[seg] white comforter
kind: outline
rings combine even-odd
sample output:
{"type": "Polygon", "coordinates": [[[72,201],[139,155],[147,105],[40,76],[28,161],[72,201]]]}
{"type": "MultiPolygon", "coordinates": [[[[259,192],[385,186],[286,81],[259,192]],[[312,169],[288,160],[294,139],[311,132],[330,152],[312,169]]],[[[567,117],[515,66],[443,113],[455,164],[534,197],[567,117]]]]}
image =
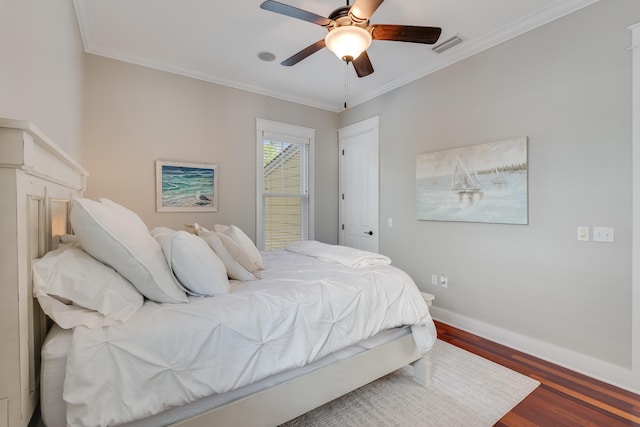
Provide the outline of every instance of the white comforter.
{"type": "Polygon", "coordinates": [[[387,256],[341,245],[332,245],[312,240],[293,242],[286,245],[286,250],[335,262],[348,266],[356,268],[380,265],[386,265],[391,264],[391,260],[387,256]]]}
{"type": "Polygon", "coordinates": [[[234,389],[287,369],[298,367],[392,327],[411,324],[418,347],[426,353],[437,338],[435,328],[420,292],[407,274],[389,264],[355,269],[287,251],[274,251],[265,254],[264,279],[250,282],[233,282],[231,294],[209,298],[190,298],[190,304],[159,304],[148,301],[126,324],[91,330],[83,327],[75,328],[63,387],[69,425],[113,425],[144,417],[205,396],[234,389]]]}

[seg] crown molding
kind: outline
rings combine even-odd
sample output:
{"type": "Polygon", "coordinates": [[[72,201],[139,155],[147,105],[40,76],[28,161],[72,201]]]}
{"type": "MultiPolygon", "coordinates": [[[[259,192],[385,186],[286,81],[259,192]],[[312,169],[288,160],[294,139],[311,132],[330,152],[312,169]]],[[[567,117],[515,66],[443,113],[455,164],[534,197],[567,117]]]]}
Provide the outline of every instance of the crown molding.
{"type": "Polygon", "coordinates": [[[556,4],[541,11],[523,18],[513,24],[473,41],[466,41],[440,54],[440,58],[429,66],[406,75],[362,96],[351,101],[352,106],[358,105],[377,97],[392,90],[399,88],[428,75],[514,38],[597,2],[601,0],[568,0],[556,4]]]}
{"type": "MultiPolygon", "coordinates": [[[[440,54],[440,58],[426,68],[420,69],[379,87],[359,97],[352,98],[348,104],[353,107],[375,98],[488,49],[599,1],[601,0],[564,0],[538,12],[525,17],[510,25],[476,40],[462,43],[440,54]]],[[[163,71],[270,97],[328,111],[337,112],[343,111],[342,101],[336,104],[322,102],[312,99],[294,96],[285,92],[275,91],[268,88],[207,73],[185,67],[166,61],[138,55],[133,55],[117,50],[111,50],[95,44],[90,38],[91,30],[91,24],[83,0],[73,0],[84,49],[88,53],[163,71]]]]}

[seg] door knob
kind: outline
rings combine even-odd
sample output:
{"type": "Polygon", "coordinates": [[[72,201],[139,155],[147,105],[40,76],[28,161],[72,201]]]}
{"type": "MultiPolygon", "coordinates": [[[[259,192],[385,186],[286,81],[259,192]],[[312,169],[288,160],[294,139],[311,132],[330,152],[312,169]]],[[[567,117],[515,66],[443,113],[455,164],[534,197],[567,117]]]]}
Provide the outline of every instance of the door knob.
{"type": "Polygon", "coordinates": [[[373,231],[369,231],[367,232],[365,231],[364,233],[369,235],[372,236],[373,235],[373,231]]]}

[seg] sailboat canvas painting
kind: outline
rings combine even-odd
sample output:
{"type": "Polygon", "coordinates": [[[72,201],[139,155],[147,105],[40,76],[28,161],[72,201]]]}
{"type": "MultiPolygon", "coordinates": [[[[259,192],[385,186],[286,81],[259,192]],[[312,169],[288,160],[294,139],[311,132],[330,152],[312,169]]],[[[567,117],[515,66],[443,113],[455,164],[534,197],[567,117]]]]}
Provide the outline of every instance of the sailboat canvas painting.
{"type": "Polygon", "coordinates": [[[528,174],[527,137],[519,137],[454,149],[418,155],[416,159],[416,207],[417,219],[423,220],[453,221],[516,224],[528,224],[528,174]]]}

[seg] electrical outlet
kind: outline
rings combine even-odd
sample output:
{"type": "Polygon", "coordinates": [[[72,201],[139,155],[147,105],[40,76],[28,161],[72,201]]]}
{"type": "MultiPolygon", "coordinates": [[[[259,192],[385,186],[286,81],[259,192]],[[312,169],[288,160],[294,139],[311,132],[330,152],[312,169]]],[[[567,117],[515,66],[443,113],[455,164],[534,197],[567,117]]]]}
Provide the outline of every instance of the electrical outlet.
{"type": "Polygon", "coordinates": [[[438,284],[438,279],[437,274],[436,276],[435,274],[431,276],[431,281],[432,285],[433,285],[437,286],[438,284]]]}
{"type": "Polygon", "coordinates": [[[447,288],[448,286],[448,279],[446,275],[442,274],[439,278],[440,278],[440,284],[443,288],[447,288]]]}
{"type": "Polygon", "coordinates": [[[577,240],[580,241],[589,241],[589,227],[585,226],[578,226],[577,229],[577,240]]]}

